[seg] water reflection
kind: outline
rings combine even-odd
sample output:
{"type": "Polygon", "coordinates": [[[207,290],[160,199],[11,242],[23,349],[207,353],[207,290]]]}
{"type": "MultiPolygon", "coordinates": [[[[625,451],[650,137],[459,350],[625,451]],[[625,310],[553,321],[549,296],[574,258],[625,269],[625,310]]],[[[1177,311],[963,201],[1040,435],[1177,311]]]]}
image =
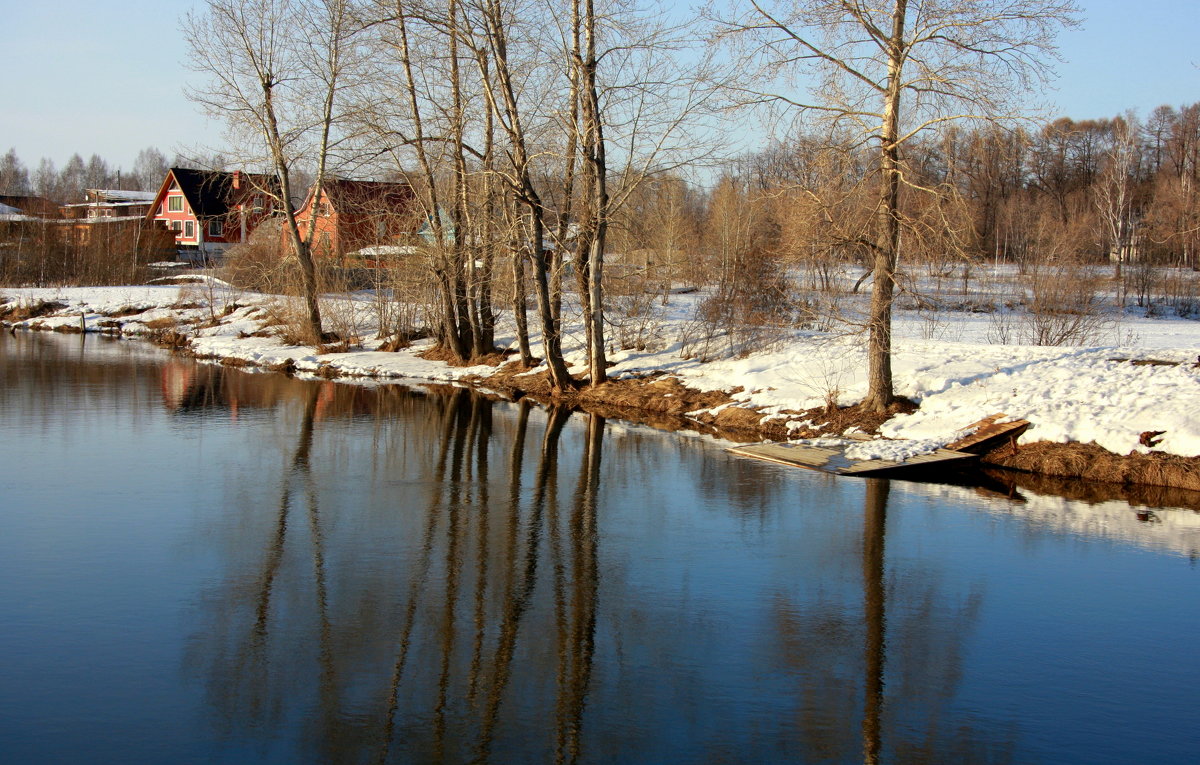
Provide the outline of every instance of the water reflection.
{"type": "Polygon", "coordinates": [[[862,727],[863,743],[863,761],[869,765],[878,764],[881,745],[881,731],[880,720],[883,702],[885,649],[885,556],[886,508],[890,483],[880,479],[866,479],[864,506],[863,549],[862,558],[865,636],[864,645],[864,677],[865,699],[862,727]]]}
{"type": "MultiPolygon", "coordinates": [[[[411,468],[397,461],[389,467],[403,490],[391,496],[405,532],[420,540],[409,553],[350,555],[340,568],[327,572],[324,525],[348,521],[342,502],[337,519],[324,520],[320,509],[329,493],[314,473],[314,435],[323,417],[367,411],[395,415],[394,394],[274,380],[302,392],[303,410],[291,459],[281,466],[278,501],[255,569],[236,572],[209,596],[202,624],[217,630],[196,635],[190,665],[207,683],[211,700],[227,733],[247,736],[294,723],[295,713],[314,718],[302,723],[330,761],[509,761],[513,752],[539,748],[517,729],[537,720],[553,721],[553,758],[560,762],[578,761],[593,656],[599,579],[596,514],[605,421],[587,417],[577,450],[565,450],[560,443],[570,413],[562,408],[536,414],[528,401],[517,404],[502,433],[493,432],[493,403],[459,388],[406,395],[425,399],[425,416],[406,423],[405,440],[431,468],[427,478],[403,474],[411,468]],[[578,467],[571,489],[559,485],[559,453],[577,451],[578,467]],[[310,681],[319,698],[311,705],[301,703],[305,658],[316,646],[310,681]],[[303,535],[294,528],[297,514],[306,512],[308,523],[303,535]],[[308,576],[291,563],[310,556],[308,576]],[[390,644],[392,659],[382,664],[379,653],[390,644]],[[490,475],[493,463],[505,466],[499,479],[490,475]],[[528,706],[543,709],[530,719],[528,706]],[[539,624],[527,624],[532,611],[539,624]]],[[[220,368],[194,369],[180,395],[167,400],[173,411],[230,412],[268,403],[276,392],[260,392],[256,401],[220,368]]]]}
{"type": "MultiPolygon", "coordinates": [[[[53,375],[47,351],[45,385],[100,380],[90,395],[108,409],[153,409],[166,424],[165,436],[140,435],[148,452],[172,450],[212,487],[199,496],[177,495],[173,502],[199,507],[184,539],[153,539],[143,546],[193,550],[202,563],[175,596],[182,603],[183,649],[160,674],[185,667],[178,695],[199,700],[190,736],[205,741],[195,759],[286,762],[939,761],[1058,761],[1151,753],[1166,758],[1190,749],[1188,682],[1200,676],[1194,657],[1165,644],[1153,661],[1085,640],[1120,629],[1123,643],[1139,639],[1138,628],[1175,635],[1199,624],[1186,561],[1128,554],[1100,528],[1069,533],[1032,515],[1046,499],[1022,486],[1022,502],[969,489],[838,479],[727,457],[708,441],[663,436],[613,420],[486,398],[452,386],[351,386],[255,374],[177,359],[165,363],[123,362],[53,375]],[[1095,700],[1116,694],[1133,707],[1093,729],[1106,711],[1095,700]],[[1175,701],[1138,714],[1143,690],[1175,701]],[[1134,715],[1140,728],[1113,736],[1104,728],[1134,715]],[[1177,608],[1165,614],[1142,607],[1155,594],[1177,608]],[[1156,584],[1121,595],[1123,579],[1156,584]],[[1084,720],[1057,722],[1077,709],[1084,720]]],[[[10,364],[0,403],[32,401],[31,379],[10,364]]],[[[1130,521],[1147,533],[1171,530],[1172,510],[1155,510],[1163,523],[1130,521]]],[[[1062,499],[1070,514],[1081,517],[1097,509],[1062,499]]],[[[128,491],[106,514],[127,513],[128,491]]]]}
{"type": "MultiPolygon", "coordinates": [[[[601,704],[625,704],[598,717],[631,726],[631,731],[589,729],[601,591],[620,593],[630,573],[611,566],[603,570],[617,582],[602,582],[600,508],[606,421],[595,415],[576,420],[569,445],[563,439],[571,414],[561,407],[542,411],[522,400],[496,426],[495,403],[462,389],[444,388],[423,394],[425,416],[405,423],[403,459],[389,462],[386,472],[401,480],[390,501],[408,540],[391,554],[343,552],[343,564],[328,572],[321,508],[330,476],[314,476],[314,440],[351,438],[337,427],[323,433],[318,414],[367,412],[376,396],[316,382],[299,386],[302,413],[290,459],[280,464],[279,497],[255,571],[232,575],[210,599],[214,612],[198,622],[221,630],[196,636],[197,662],[228,733],[251,737],[294,724],[308,732],[326,760],[386,762],[539,759],[572,762],[607,759],[613,733],[636,738],[667,722],[653,697],[615,699],[606,687],[601,704]],[[428,466],[428,475],[412,476],[411,465],[428,466]],[[305,684],[316,690],[316,698],[304,703],[305,684]],[[293,529],[297,517],[307,517],[304,533],[293,529]],[[631,721],[629,708],[646,718],[631,721]],[[296,563],[309,558],[307,574],[296,563]]],[[[858,573],[843,568],[844,583],[859,579],[860,611],[842,597],[800,605],[782,591],[775,607],[777,627],[753,638],[779,642],[807,720],[798,730],[778,729],[773,745],[795,753],[826,752],[838,758],[879,762],[884,751],[911,753],[912,760],[937,754],[944,743],[932,720],[954,691],[955,669],[939,665],[961,653],[955,637],[968,635],[981,594],[955,608],[926,573],[889,580],[886,565],[888,481],[872,480],[863,483],[861,539],[858,573]],[[927,694],[913,672],[945,681],[936,693],[927,694]],[[925,720],[930,741],[911,738],[925,720]],[[905,704],[888,705],[896,689],[904,690],[905,704]],[[907,652],[889,667],[887,656],[899,647],[907,652]]],[[[686,655],[690,640],[719,641],[722,635],[688,635],[638,622],[646,603],[610,602],[606,613],[618,644],[653,655],[686,655]]],[[[699,684],[673,702],[705,718],[717,712],[704,686],[727,681],[728,669],[718,665],[699,671],[699,684]]],[[[707,757],[759,747],[736,727],[706,744],[707,757]]],[[[738,483],[737,496],[757,482],[767,493],[783,491],[779,472],[755,469],[756,481],[738,483]]],[[[749,645],[753,672],[769,672],[774,652],[749,645]]],[[[229,397],[210,393],[184,399],[211,402],[210,411],[230,412],[229,397]]],[[[225,370],[199,373],[217,389],[229,391],[225,370]]],[[[625,667],[619,654],[604,658],[644,682],[646,667],[625,667]]],[[[752,725],[774,727],[773,711],[752,710],[752,725]]],[[[323,522],[344,525],[355,509],[339,504],[339,516],[323,522]]],[[[701,480],[702,493],[719,494],[721,483],[701,480]]],[[[970,740],[972,734],[961,725],[953,735],[970,740]]],[[[1002,751],[1003,742],[974,750],[1002,751]]],[[[759,508],[758,496],[741,504],[759,508]]]]}

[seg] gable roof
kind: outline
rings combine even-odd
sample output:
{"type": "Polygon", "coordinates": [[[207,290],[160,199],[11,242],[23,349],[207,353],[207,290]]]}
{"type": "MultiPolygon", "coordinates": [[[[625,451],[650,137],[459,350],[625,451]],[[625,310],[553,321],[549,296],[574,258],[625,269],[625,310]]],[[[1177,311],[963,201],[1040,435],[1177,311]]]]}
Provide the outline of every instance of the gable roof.
{"type": "Polygon", "coordinates": [[[234,172],[201,170],[189,168],[170,168],[154,200],[149,216],[153,216],[160,201],[171,187],[172,178],[183,194],[196,218],[215,218],[227,215],[237,195],[260,191],[278,196],[279,181],[272,175],[246,173],[240,171],[234,172]],[[235,175],[239,177],[239,188],[235,190],[235,175]]]}
{"type": "MultiPolygon", "coordinates": [[[[410,207],[414,196],[411,186],[407,183],[347,180],[341,179],[326,179],[322,186],[322,191],[333,208],[341,213],[373,213],[406,211],[410,207]]],[[[313,194],[310,189],[309,198],[313,194]]]]}

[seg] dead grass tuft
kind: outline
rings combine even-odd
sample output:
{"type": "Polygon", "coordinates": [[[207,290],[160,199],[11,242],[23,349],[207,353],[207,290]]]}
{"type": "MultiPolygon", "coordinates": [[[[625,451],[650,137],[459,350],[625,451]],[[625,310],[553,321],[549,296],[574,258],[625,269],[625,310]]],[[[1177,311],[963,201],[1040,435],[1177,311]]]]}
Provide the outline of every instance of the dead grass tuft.
{"type": "Polygon", "coordinates": [[[317,346],[316,350],[318,354],[326,354],[347,353],[353,350],[361,348],[361,339],[356,337],[342,339],[332,342],[328,342],[317,346]]]}
{"type": "Polygon", "coordinates": [[[26,304],[16,301],[0,305],[0,318],[10,322],[19,322],[52,315],[68,308],[67,304],[55,301],[44,301],[40,300],[26,304]]]}
{"type": "Polygon", "coordinates": [[[131,306],[124,306],[113,311],[101,314],[110,318],[124,318],[141,314],[149,310],[147,307],[131,306]]]}
{"type": "Polygon", "coordinates": [[[463,360],[458,359],[452,351],[444,346],[437,345],[416,355],[427,360],[440,361],[454,367],[464,367],[482,365],[498,366],[504,362],[507,357],[506,353],[497,352],[463,360]]]}
{"type": "Polygon", "coordinates": [[[172,329],[179,325],[179,320],[175,317],[163,317],[151,320],[144,323],[147,328],[153,331],[169,329],[172,329]]]}
{"type": "Polygon", "coordinates": [[[1037,442],[1020,446],[1015,452],[1007,445],[983,457],[986,463],[1011,469],[1053,476],[1128,485],[1139,484],[1153,486],[1165,486],[1200,491],[1200,459],[1158,453],[1118,455],[1095,444],[1037,442]]]}

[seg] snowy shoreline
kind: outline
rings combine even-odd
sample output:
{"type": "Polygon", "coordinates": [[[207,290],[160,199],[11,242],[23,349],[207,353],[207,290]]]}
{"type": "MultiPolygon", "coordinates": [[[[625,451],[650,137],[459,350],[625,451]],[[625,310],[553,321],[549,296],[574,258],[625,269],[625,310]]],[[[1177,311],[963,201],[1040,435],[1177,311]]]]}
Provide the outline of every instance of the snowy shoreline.
{"type": "MultiPolygon", "coordinates": [[[[878,424],[877,434],[905,444],[878,444],[882,448],[926,448],[954,441],[965,427],[996,412],[1034,423],[1019,443],[1093,444],[1114,455],[1136,459],[1170,458],[1200,478],[1200,322],[1183,319],[1141,319],[1125,322],[1121,334],[1137,343],[1080,347],[988,344],[978,313],[945,314],[935,334],[924,321],[897,313],[893,362],[898,394],[916,403],[916,411],[896,414],[878,424]],[[1142,434],[1161,431],[1147,445],[1142,434]]],[[[536,396],[544,385],[539,370],[499,373],[489,365],[455,367],[419,356],[428,341],[396,352],[375,351],[387,339],[378,335],[378,302],[368,293],[330,298],[331,314],[360,341],[344,352],[321,353],[318,349],[285,344],[270,325],[284,298],[234,290],[215,280],[198,284],[107,287],[0,289],[0,322],[11,328],[100,332],[184,343],[191,354],[229,364],[264,367],[320,376],[453,381],[516,389],[536,396]]],[[[612,389],[579,393],[568,403],[641,409],[720,430],[764,438],[841,435],[847,430],[877,432],[842,418],[835,432],[814,421],[829,401],[846,408],[860,401],[866,390],[864,353],[858,338],[796,329],[785,343],[742,357],[704,361],[683,357],[680,337],[693,306],[679,298],[655,328],[657,341],[642,349],[612,349],[612,389]]],[[[582,338],[568,331],[564,348],[575,373],[583,373],[582,338]]],[[[504,348],[514,341],[500,326],[496,342],[504,348]]]]}

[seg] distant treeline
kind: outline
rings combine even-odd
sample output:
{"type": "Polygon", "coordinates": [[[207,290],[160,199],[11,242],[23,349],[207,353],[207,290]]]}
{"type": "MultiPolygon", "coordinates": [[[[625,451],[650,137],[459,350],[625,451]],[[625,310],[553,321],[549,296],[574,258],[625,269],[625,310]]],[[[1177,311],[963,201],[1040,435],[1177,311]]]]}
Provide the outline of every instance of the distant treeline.
{"type": "Polygon", "coordinates": [[[163,180],[170,165],[166,156],[154,146],[139,151],[131,170],[114,167],[96,153],[86,160],[77,152],[60,169],[50,158],[42,158],[32,171],[24,164],[13,147],[0,158],[0,195],[40,196],[60,204],[83,202],[85,189],[111,189],[156,191],[163,180]]]}
{"type": "MultiPolygon", "coordinates": [[[[1196,267],[1200,233],[1200,103],[1182,107],[1159,106],[1143,121],[1130,113],[1109,119],[1076,121],[1063,117],[1038,129],[948,128],[910,145],[903,159],[906,185],[902,212],[909,226],[903,249],[905,262],[945,259],[1054,260],[1143,262],[1196,267]]],[[[729,166],[704,206],[704,226],[724,221],[725,235],[709,241],[738,240],[731,250],[765,251],[803,260],[856,259],[868,245],[875,200],[873,155],[824,138],[804,138],[747,155],[729,166]]]]}

